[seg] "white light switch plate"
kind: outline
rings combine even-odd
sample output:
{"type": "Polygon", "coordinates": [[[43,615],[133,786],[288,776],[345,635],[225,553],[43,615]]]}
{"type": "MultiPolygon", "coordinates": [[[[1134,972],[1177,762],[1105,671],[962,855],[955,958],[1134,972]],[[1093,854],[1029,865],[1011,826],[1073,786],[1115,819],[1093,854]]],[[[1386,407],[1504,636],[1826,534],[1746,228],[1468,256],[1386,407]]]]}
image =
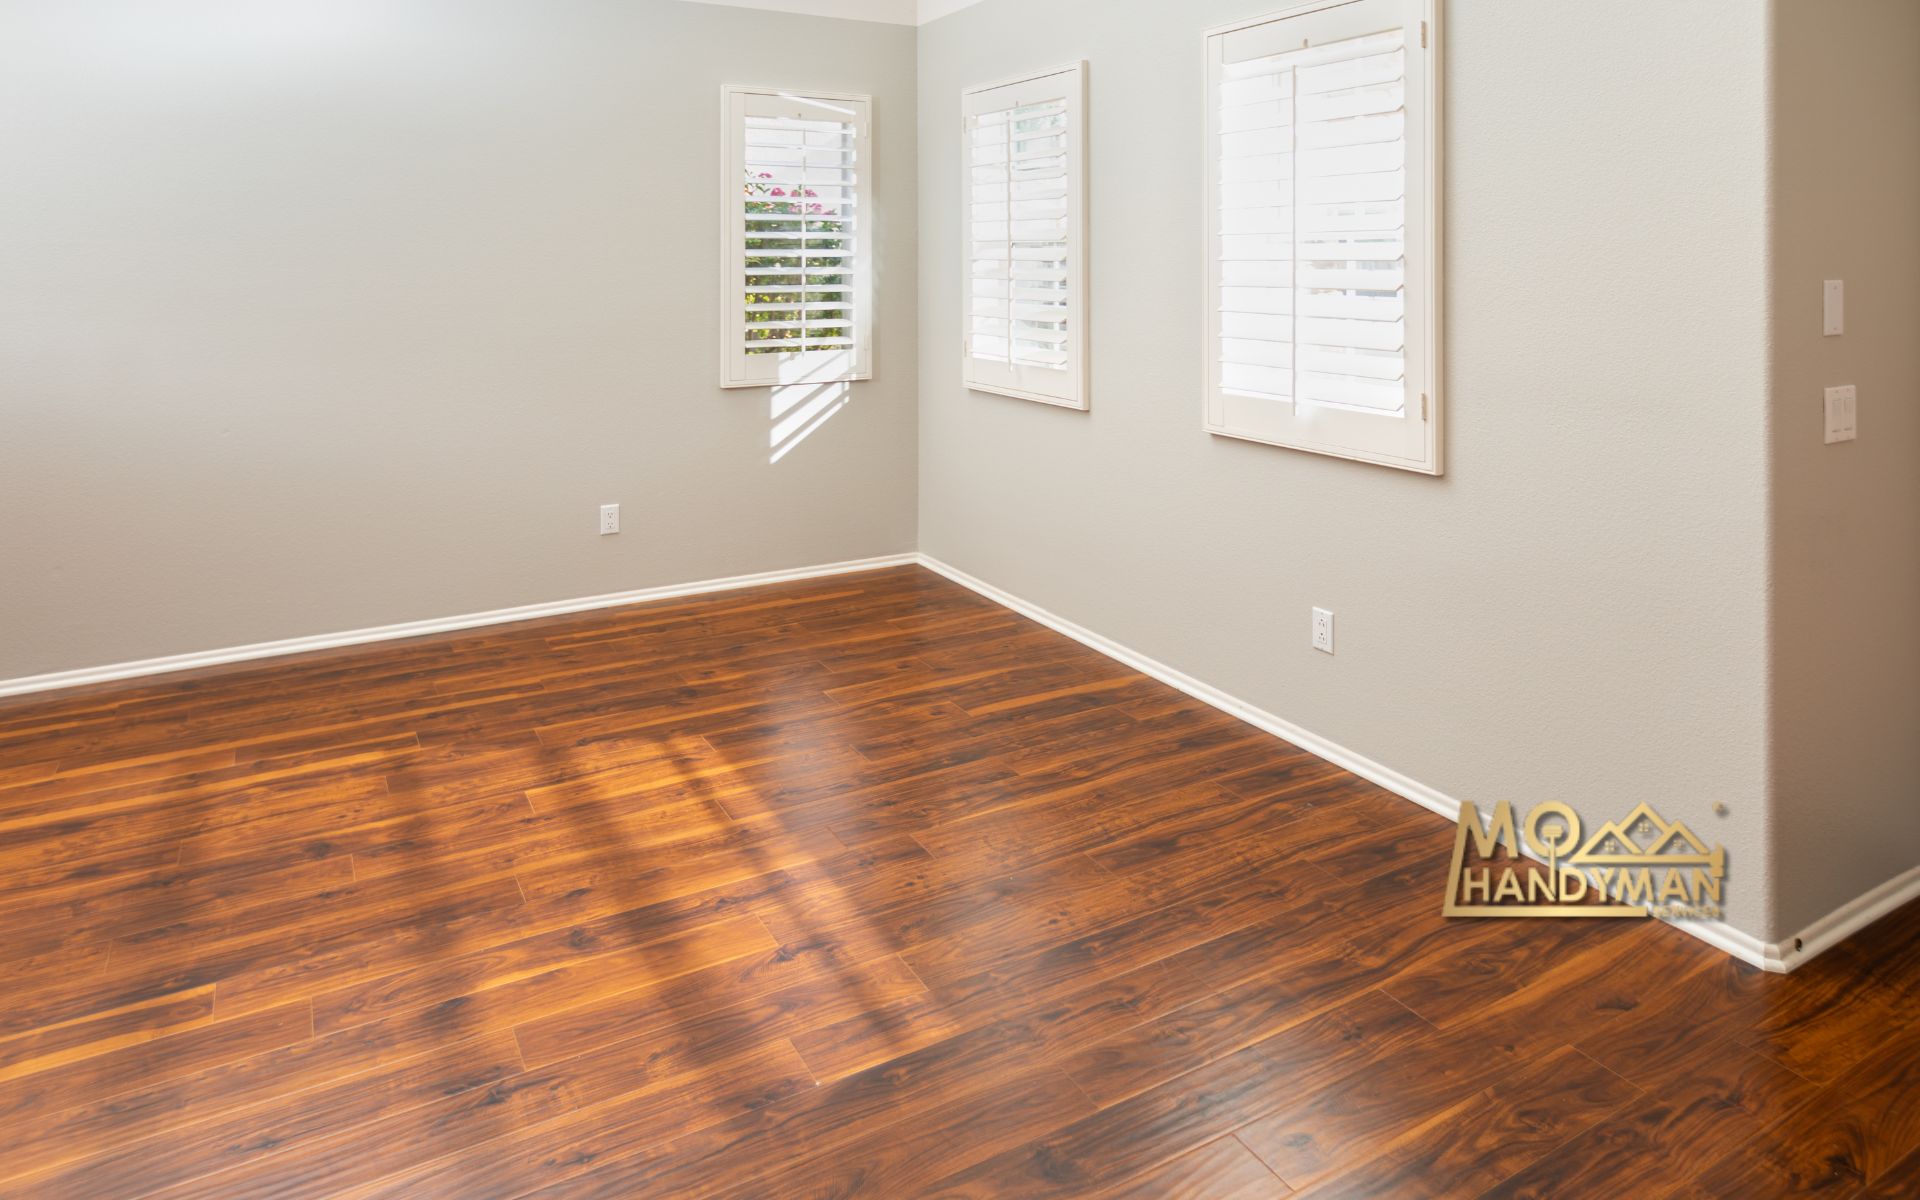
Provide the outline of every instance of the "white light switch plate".
{"type": "Polygon", "coordinates": [[[1839,442],[1857,440],[1857,395],[1855,385],[1825,388],[1825,444],[1831,444],[1839,442]]]}
{"type": "Polygon", "coordinates": [[[1823,307],[1824,317],[1823,336],[1836,336],[1844,333],[1844,280],[1825,280],[1824,285],[1824,300],[1823,307]]]}

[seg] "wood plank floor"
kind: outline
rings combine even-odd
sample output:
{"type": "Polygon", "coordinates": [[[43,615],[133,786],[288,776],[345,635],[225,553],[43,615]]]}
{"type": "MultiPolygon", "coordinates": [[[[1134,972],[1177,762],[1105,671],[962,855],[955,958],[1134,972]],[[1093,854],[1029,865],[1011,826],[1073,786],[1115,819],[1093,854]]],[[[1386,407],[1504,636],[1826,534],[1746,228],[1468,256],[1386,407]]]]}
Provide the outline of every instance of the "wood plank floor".
{"type": "Polygon", "coordinates": [[[1645,921],[1447,921],[1437,915],[1452,827],[1440,819],[927,573],[902,567],[0,703],[0,978],[0,1197],[625,1197],[1920,1196],[1920,909],[1909,908],[1786,979],[1748,970],[1682,933],[1645,921]]]}

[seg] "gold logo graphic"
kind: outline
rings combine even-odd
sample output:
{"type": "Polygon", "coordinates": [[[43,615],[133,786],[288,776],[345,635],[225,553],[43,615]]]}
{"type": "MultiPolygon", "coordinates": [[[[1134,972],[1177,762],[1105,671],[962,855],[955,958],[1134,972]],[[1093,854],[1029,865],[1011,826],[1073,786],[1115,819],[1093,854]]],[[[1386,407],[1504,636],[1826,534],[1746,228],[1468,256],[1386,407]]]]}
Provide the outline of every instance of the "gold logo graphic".
{"type": "Polygon", "coordinates": [[[1608,822],[1582,843],[1580,818],[1567,805],[1551,801],[1534,807],[1518,832],[1509,802],[1500,801],[1484,831],[1474,804],[1461,805],[1443,912],[1448,917],[1619,917],[1718,918],[1725,871],[1725,848],[1716,845],[1711,851],[1682,823],[1665,821],[1647,804],[1638,805],[1623,822],[1608,822]],[[1545,870],[1521,863],[1521,832],[1534,852],[1546,861],[1545,870]],[[1470,842],[1477,861],[1467,860],[1470,842]],[[1504,845],[1506,858],[1495,857],[1504,845]]]}

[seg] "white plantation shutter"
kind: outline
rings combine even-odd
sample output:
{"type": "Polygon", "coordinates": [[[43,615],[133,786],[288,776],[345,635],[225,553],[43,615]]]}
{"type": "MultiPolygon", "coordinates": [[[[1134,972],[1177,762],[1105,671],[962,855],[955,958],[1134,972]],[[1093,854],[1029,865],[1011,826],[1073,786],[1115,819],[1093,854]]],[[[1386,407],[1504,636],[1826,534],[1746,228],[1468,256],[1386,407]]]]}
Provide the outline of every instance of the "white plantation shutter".
{"type": "Polygon", "coordinates": [[[1083,409],[1087,407],[1086,368],[1084,117],[1084,63],[1025,78],[968,90],[963,95],[964,330],[963,361],[966,387],[1083,409]]]}
{"type": "Polygon", "coordinates": [[[1212,432],[1438,474],[1439,462],[1436,30],[1429,0],[1335,0],[1208,35],[1209,349],[1206,426],[1212,432]]]}
{"type": "Polygon", "coordinates": [[[722,290],[722,387],[831,382],[871,378],[871,226],[870,102],[866,97],[792,93],[732,87],[725,89],[726,151],[723,161],[725,268],[722,290]]]}

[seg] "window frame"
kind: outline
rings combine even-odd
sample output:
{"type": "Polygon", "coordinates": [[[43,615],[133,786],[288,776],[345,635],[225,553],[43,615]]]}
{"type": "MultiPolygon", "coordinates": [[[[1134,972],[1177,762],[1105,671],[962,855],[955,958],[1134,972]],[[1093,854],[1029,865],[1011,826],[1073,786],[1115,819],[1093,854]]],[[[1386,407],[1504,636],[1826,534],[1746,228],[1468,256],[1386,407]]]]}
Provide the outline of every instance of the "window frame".
{"type": "Polygon", "coordinates": [[[1202,425],[1207,433],[1438,476],[1443,473],[1443,296],[1444,292],[1442,0],[1314,0],[1208,30],[1203,37],[1203,295],[1202,425]],[[1316,436],[1294,406],[1259,422],[1229,421],[1220,380],[1220,134],[1219,91],[1228,37],[1272,25],[1278,48],[1281,24],[1357,7],[1398,7],[1407,32],[1407,177],[1405,318],[1407,336],[1404,420],[1419,422],[1418,437],[1404,427],[1374,427],[1376,433],[1403,435],[1369,440],[1352,432],[1363,427],[1360,420],[1336,420],[1339,430],[1316,436]],[[1400,453],[1381,446],[1398,441],[1400,453]]]}
{"type": "Polygon", "coordinates": [[[1087,246],[1088,192],[1087,179],[1087,62],[1080,60],[962,89],[960,111],[960,278],[961,365],[964,388],[1081,411],[1090,410],[1088,335],[1089,313],[1087,246]],[[1067,246],[1067,366],[1060,372],[974,358],[972,351],[973,265],[971,219],[973,201],[971,143],[967,121],[977,111],[994,111],[1058,98],[1066,108],[1067,246]],[[997,92],[1009,92],[1008,103],[977,110],[979,102],[997,92]]]}
{"type": "Polygon", "coordinates": [[[873,98],[866,94],[728,84],[721,87],[721,255],[723,270],[720,304],[722,309],[721,387],[725,389],[861,381],[873,379],[875,181],[873,152],[873,98]],[[799,119],[820,118],[806,106],[849,109],[854,127],[854,227],[853,314],[853,346],[847,355],[821,351],[748,355],[745,351],[746,196],[741,188],[746,167],[745,130],[748,116],[789,116],[799,119]]]}

